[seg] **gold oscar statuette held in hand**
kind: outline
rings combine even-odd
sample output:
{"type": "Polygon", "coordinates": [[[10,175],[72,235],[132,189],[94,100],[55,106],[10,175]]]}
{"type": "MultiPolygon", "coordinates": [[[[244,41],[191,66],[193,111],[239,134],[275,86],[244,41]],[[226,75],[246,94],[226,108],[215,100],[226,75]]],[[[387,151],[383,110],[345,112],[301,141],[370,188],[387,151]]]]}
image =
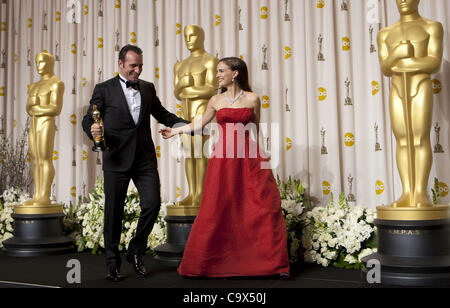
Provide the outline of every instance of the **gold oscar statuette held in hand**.
{"type": "MultiPolygon", "coordinates": [[[[97,153],[106,151],[108,149],[105,143],[104,135],[101,136],[95,137],[94,138],[94,146],[92,150],[97,153]]],[[[96,105],[93,106],[92,116],[94,123],[102,126],[103,122],[101,116],[100,111],[98,110],[96,105]]]]}

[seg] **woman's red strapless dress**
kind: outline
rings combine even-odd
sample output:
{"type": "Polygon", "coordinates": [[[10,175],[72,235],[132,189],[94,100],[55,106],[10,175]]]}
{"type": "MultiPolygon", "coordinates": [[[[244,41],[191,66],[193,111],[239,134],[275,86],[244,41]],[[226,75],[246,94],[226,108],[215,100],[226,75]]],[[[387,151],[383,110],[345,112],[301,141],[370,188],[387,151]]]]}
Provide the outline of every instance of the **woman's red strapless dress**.
{"type": "Polygon", "coordinates": [[[268,163],[268,159],[263,158],[259,153],[255,153],[256,143],[250,139],[247,124],[253,124],[253,111],[248,108],[226,108],[218,111],[216,117],[221,129],[219,139],[209,160],[204,181],[203,196],[200,210],[191,230],[178,271],[180,275],[194,277],[268,276],[289,273],[286,227],[281,208],[280,194],[271,169],[261,169],[261,163],[268,163]]]}

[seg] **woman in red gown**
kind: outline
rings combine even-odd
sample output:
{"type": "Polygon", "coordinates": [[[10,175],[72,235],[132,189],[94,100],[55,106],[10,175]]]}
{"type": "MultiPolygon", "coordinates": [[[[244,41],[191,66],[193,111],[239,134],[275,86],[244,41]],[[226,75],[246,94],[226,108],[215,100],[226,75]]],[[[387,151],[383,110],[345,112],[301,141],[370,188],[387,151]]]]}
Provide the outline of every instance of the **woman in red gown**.
{"type": "Polygon", "coordinates": [[[253,128],[259,137],[260,99],[251,89],[248,83],[248,71],[245,62],[238,58],[225,58],[220,61],[217,68],[217,76],[222,93],[215,96],[211,99],[201,121],[175,129],[164,128],[160,132],[166,140],[177,134],[193,132],[195,128],[202,128],[216,117],[220,134],[218,141],[209,160],[204,180],[203,196],[200,210],[191,230],[178,271],[180,275],[192,277],[272,276],[283,278],[289,277],[289,267],[286,228],[281,208],[280,194],[268,160],[256,142],[250,138],[250,132],[253,128]]]}

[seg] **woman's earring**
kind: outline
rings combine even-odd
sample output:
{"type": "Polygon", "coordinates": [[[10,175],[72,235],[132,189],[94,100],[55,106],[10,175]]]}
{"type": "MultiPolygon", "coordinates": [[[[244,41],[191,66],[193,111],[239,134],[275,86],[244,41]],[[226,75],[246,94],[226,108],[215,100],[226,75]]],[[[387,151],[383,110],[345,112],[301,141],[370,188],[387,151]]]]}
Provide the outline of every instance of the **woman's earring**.
{"type": "Polygon", "coordinates": [[[233,79],[232,77],[232,83],[236,82],[235,81],[234,77],[233,79]]]}

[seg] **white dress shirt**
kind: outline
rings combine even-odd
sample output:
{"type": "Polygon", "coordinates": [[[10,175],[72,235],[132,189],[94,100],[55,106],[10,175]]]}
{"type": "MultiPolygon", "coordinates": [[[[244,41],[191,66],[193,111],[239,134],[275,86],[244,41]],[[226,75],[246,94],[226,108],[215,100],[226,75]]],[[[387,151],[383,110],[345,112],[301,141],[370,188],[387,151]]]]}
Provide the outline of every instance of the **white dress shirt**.
{"type": "MultiPolygon", "coordinates": [[[[139,119],[141,107],[141,98],[140,91],[136,90],[131,87],[127,88],[125,82],[120,81],[120,83],[124,92],[126,98],[130,113],[133,119],[135,124],[137,124],[139,119]]],[[[119,74],[119,76],[122,80],[127,81],[127,79],[123,77],[119,74]]]]}

